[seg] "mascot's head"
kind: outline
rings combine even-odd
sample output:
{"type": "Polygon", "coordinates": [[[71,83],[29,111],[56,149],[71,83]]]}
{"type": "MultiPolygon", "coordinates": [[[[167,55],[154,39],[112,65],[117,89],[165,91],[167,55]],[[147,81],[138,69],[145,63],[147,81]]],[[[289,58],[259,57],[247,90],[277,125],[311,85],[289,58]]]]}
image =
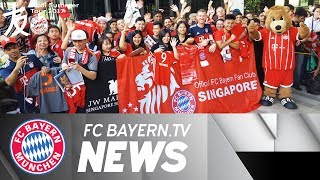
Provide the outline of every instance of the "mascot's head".
{"type": "Polygon", "coordinates": [[[288,12],[289,11],[287,7],[279,6],[274,6],[270,8],[267,15],[266,23],[266,27],[271,31],[277,34],[281,34],[285,32],[292,26],[292,22],[288,12]]]}

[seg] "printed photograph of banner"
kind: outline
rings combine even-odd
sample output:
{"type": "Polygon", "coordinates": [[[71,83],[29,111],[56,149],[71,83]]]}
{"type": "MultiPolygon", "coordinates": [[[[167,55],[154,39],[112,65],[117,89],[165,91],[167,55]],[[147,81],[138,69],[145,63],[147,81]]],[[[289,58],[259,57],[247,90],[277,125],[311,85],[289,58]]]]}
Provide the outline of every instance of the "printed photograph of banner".
{"type": "Polygon", "coordinates": [[[172,52],[158,53],[135,57],[117,60],[117,73],[119,97],[119,113],[126,113],[207,113],[220,113],[224,112],[231,113],[241,113],[253,111],[260,106],[259,102],[262,92],[256,72],[253,46],[250,47],[250,57],[243,59],[240,63],[240,58],[238,54],[230,61],[224,63],[218,49],[212,54],[207,49],[198,49],[195,45],[186,47],[178,47],[179,57],[179,61],[175,60],[172,52]]]}

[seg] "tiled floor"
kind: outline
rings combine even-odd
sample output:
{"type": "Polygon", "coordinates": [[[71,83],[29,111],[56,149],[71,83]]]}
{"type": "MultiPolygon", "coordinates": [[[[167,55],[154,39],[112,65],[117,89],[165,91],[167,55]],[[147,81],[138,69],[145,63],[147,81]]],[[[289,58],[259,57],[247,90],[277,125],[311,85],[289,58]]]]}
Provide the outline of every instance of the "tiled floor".
{"type": "Polygon", "coordinates": [[[270,107],[266,107],[262,106],[254,112],[257,113],[320,113],[320,95],[314,95],[307,93],[305,87],[302,87],[304,91],[298,91],[294,89],[293,90],[293,99],[297,104],[299,109],[295,110],[291,110],[284,108],[281,104],[279,100],[276,100],[274,104],[270,107]]]}

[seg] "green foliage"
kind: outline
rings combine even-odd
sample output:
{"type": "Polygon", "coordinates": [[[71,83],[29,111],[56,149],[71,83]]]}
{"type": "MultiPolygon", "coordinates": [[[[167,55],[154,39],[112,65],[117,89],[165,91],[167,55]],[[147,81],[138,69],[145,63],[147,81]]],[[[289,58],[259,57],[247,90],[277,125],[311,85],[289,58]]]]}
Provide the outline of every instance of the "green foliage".
{"type": "Polygon", "coordinates": [[[244,8],[245,12],[247,12],[256,13],[260,11],[260,8],[261,0],[245,0],[244,4],[244,8]]]}

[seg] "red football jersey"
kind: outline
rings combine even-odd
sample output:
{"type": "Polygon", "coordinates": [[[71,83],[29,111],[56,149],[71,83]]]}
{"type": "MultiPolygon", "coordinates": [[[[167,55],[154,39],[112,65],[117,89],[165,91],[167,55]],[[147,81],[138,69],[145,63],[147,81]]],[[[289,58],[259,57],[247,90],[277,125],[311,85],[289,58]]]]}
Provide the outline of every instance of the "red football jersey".
{"type": "Polygon", "coordinates": [[[237,36],[238,38],[245,30],[245,28],[241,26],[243,25],[241,24],[239,24],[235,23],[234,26],[231,31],[232,33],[233,34],[237,36]]]}
{"type": "Polygon", "coordinates": [[[114,35],[114,47],[117,47],[118,46],[118,42],[121,36],[121,32],[118,32],[118,33],[114,35]]]}
{"type": "Polygon", "coordinates": [[[151,21],[152,22],[148,22],[145,27],[145,31],[146,31],[148,35],[153,36],[153,22],[151,21]]]}
{"type": "Polygon", "coordinates": [[[154,81],[155,81],[155,85],[159,85],[170,86],[170,82],[171,66],[176,63],[177,63],[177,60],[174,58],[173,53],[172,51],[165,51],[167,52],[159,53],[154,53],[154,55],[156,58],[155,72],[155,76],[154,81]]]}
{"type": "Polygon", "coordinates": [[[100,26],[97,23],[90,20],[80,20],[82,21],[77,21],[73,24],[75,24],[75,29],[78,29],[86,31],[88,33],[89,37],[88,41],[91,42],[93,41],[94,35],[96,33],[98,33],[98,35],[101,35],[102,30],[100,26]]]}
{"type": "Polygon", "coordinates": [[[294,69],[295,67],[295,50],[294,45],[296,40],[298,40],[298,29],[292,26],[289,30],[282,34],[276,34],[272,32],[267,29],[259,30],[260,38],[259,40],[261,40],[264,42],[264,46],[263,65],[264,68],[276,70],[281,70],[294,69]]]}
{"type": "Polygon", "coordinates": [[[120,55],[122,54],[116,49],[112,49],[110,52],[110,56],[116,58],[120,55]]]}
{"type": "Polygon", "coordinates": [[[126,46],[126,52],[125,50],[124,54],[129,57],[130,55],[133,51],[132,47],[130,43],[127,43],[126,46]]]}
{"type": "MultiPolygon", "coordinates": [[[[226,42],[229,38],[230,40],[231,34],[231,33],[226,34],[223,29],[221,30],[219,30],[215,32],[214,37],[215,41],[217,41],[226,42]]],[[[235,49],[230,46],[230,51],[232,56],[232,60],[238,60],[240,55],[240,54],[239,50],[235,49]]],[[[239,42],[238,37],[236,37],[236,39],[231,42],[235,43],[233,42],[239,42]]]]}
{"type": "Polygon", "coordinates": [[[61,38],[57,43],[51,46],[52,51],[56,52],[59,56],[62,60],[64,58],[63,54],[63,50],[61,48],[62,42],[61,38]]]}
{"type": "Polygon", "coordinates": [[[86,89],[85,85],[77,85],[69,89],[65,89],[64,95],[68,105],[69,109],[68,113],[75,113],[77,112],[77,108],[79,107],[83,108],[85,105],[85,99],[86,89]]]}
{"type": "MultiPolygon", "coordinates": [[[[229,40],[231,36],[231,32],[227,34],[225,33],[223,29],[221,30],[216,31],[215,35],[214,33],[214,38],[216,41],[220,41],[224,42],[228,40],[228,38],[229,40]]],[[[236,39],[231,42],[237,42],[239,41],[237,36],[236,39]]]]}

